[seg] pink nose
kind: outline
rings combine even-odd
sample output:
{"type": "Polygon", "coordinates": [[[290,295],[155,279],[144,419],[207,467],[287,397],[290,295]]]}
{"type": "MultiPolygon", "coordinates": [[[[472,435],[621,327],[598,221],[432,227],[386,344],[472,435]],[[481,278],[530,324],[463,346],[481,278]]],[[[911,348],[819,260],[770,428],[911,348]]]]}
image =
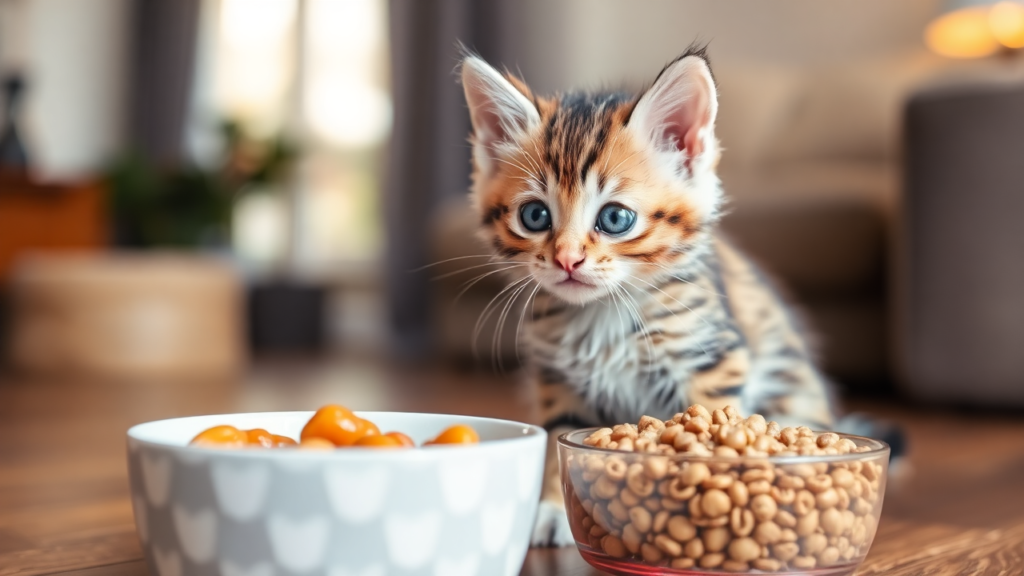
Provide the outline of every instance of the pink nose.
{"type": "Polygon", "coordinates": [[[556,254],[555,259],[562,269],[570,273],[579,268],[585,262],[585,255],[580,251],[561,249],[556,254]]]}

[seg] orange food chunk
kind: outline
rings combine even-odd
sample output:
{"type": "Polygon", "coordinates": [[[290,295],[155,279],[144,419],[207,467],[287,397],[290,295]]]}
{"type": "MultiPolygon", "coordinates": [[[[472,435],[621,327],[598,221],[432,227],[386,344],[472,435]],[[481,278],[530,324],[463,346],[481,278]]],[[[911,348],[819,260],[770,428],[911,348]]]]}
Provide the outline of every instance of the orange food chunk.
{"type": "Polygon", "coordinates": [[[247,435],[247,443],[251,446],[257,446],[271,448],[276,445],[272,434],[266,430],[261,428],[242,431],[247,435]]]}
{"type": "Polygon", "coordinates": [[[209,428],[201,432],[191,440],[190,444],[207,447],[226,448],[245,447],[249,442],[248,437],[246,433],[233,426],[227,425],[222,425],[209,428]]]}
{"type": "Polygon", "coordinates": [[[360,438],[375,431],[380,434],[375,425],[355,416],[349,409],[339,405],[326,405],[319,409],[304,427],[301,433],[301,439],[314,438],[322,438],[330,441],[336,446],[351,446],[360,438]]]}
{"type": "Polygon", "coordinates": [[[304,438],[298,445],[299,449],[318,450],[333,450],[337,447],[329,440],[318,437],[310,437],[308,438],[304,438]]]}
{"type": "Polygon", "coordinates": [[[293,447],[299,444],[293,439],[289,437],[281,435],[273,434],[272,437],[275,447],[293,447]]]}
{"type": "Polygon", "coordinates": [[[377,448],[404,448],[403,444],[397,439],[391,436],[378,434],[376,435],[366,435],[355,442],[354,447],[377,448]]]}
{"type": "Polygon", "coordinates": [[[450,427],[441,432],[437,437],[432,440],[425,443],[424,445],[458,444],[474,444],[479,443],[479,437],[474,429],[466,425],[459,424],[450,427]]]}
{"type": "Polygon", "coordinates": [[[394,431],[384,434],[383,436],[392,438],[396,440],[404,447],[415,447],[415,442],[407,435],[403,433],[394,431]]]}

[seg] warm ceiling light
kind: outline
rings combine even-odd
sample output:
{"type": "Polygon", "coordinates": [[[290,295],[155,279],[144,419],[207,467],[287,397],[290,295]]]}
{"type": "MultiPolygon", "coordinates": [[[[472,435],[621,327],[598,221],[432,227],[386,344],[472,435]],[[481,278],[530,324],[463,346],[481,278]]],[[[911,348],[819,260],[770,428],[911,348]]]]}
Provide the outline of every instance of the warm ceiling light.
{"type": "Polygon", "coordinates": [[[960,9],[944,14],[928,25],[925,34],[926,43],[932,50],[941,55],[956,58],[974,58],[987,56],[996,52],[1000,46],[990,27],[989,8],[980,6],[960,9]]]}
{"type": "Polygon", "coordinates": [[[1003,1],[994,5],[989,14],[989,25],[995,38],[1003,45],[1009,48],[1024,48],[1024,6],[1015,2],[1003,1]]]}

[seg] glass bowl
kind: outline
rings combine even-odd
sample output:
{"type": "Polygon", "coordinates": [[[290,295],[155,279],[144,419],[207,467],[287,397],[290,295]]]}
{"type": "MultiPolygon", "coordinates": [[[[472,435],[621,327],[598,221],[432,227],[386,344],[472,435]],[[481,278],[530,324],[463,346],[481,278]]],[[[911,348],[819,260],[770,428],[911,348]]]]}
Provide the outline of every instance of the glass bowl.
{"type": "Polygon", "coordinates": [[[834,576],[852,574],[868,553],[882,508],[890,449],[884,442],[840,433],[863,451],[832,455],[729,457],[627,452],[587,446],[582,443],[596,428],[566,433],[558,438],[558,452],[565,503],[574,539],[583,558],[594,567],[614,575],[683,575],[739,573],[809,574],[834,576]]]}

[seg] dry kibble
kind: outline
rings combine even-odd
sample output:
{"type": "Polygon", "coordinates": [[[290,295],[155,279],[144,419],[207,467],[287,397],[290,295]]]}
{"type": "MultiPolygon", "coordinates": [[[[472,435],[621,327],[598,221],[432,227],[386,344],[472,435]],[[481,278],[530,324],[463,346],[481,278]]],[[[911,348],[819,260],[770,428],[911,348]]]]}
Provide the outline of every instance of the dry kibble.
{"type": "Polygon", "coordinates": [[[815,567],[817,563],[815,557],[801,556],[797,556],[791,560],[791,564],[794,568],[803,569],[811,569],[815,567]]]}
{"type": "Polygon", "coordinates": [[[838,561],[840,554],[839,550],[835,547],[827,547],[818,557],[818,564],[821,566],[829,566],[834,564],[838,561]]]}
{"type": "Polygon", "coordinates": [[[668,459],[664,457],[651,457],[644,460],[644,469],[646,473],[651,479],[660,480],[666,476],[668,472],[668,459]]]}
{"type": "Polygon", "coordinates": [[[629,512],[626,506],[618,499],[613,499],[607,506],[608,511],[614,519],[621,523],[623,523],[629,520],[629,512]]]}
{"type": "Polygon", "coordinates": [[[729,486],[728,491],[730,497],[734,505],[738,507],[743,507],[747,505],[750,499],[748,488],[744,482],[734,482],[729,486]]]}
{"type": "Polygon", "coordinates": [[[704,530],[702,537],[705,549],[710,552],[719,552],[723,551],[731,538],[731,534],[728,528],[722,527],[717,527],[704,530]]]}
{"type": "Polygon", "coordinates": [[[668,536],[663,534],[660,534],[654,538],[654,545],[665,554],[674,558],[682,555],[683,549],[682,545],[668,536]]]}
{"type": "Polygon", "coordinates": [[[635,554],[639,552],[643,537],[631,523],[623,528],[622,539],[624,545],[630,553],[635,554]]]}
{"type": "Polygon", "coordinates": [[[801,536],[806,536],[814,533],[819,525],[819,512],[815,508],[805,515],[798,518],[797,525],[795,528],[796,533],[801,536]]]}
{"type": "Polygon", "coordinates": [[[726,557],[724,553],[711,553],[703,555],[698,562],[700,567],[705,568],[715,568],[720,566],[725,561],[726,557]]]}
{"type": "Polygon", "coordinates": [[[816,495],[816,502],[817,508],[824,510],[835,507],[839,502],[839,496],[835,489],[830,488],[816,495]]]}
{"type": "Polygon", "coordinates": [[[565,461],[568,514],[579,543],[587,545],[611,558],[680,570],[703,569],[731,572],[779,572],[811,570],[856,562],[865,555],[876,527],[885,464],[856,455],[872,449],[834,433],[816,433],[805,427],[783,428],[757,414],[744,419],[733,407],[712,411],[696,404],[666,421],[644,415],[636,425],[624,424],[595,431],[584,440],[585,445],[616,449],[618,453],[573,454],[565,461]],[[815,456],[849,454],[848,460],[777,464],[768,457],[815,456]],[[721,458],[707,462],[694,461],[695,457],[721,458]]]}
{"type": "Polygon", "coordinates": [[[773,572],[781,570],[782,564],[779,560],[772,558],[757,558],[752,563],[753,567],[756,569],[767,572],[773,572]]]}
{"type": "Polygon", "coordinates": [[[734,478],[727,474],[715,474],[703,481],[701,486],[706,489],[710,489],[725,490],[734,484],[734,478]]]}
{"type": "Polygon", "coordinates": [[[711,472],[707,465],[701,462],[688,462],[681,468],[680,475],[681,481],[687,486],[696,486],[702,483],[703,481],[711,476],[711,472]]]}
{"type": "Polygon", "coordinates": [[[689,519],[683,516],[677,515],[669,518],[666,525],[667,532],[672,538],[680,542],[688,541],[696,537],[697,533],[697,528],[691,523],[689,519]]]}
{"type": "Polygon", "coordinates": [[[664,510],[657,513],[654,517],[652,523],[652,528],[653,532],[658,533],[663,532],[670,516],[669,512],[664,510]]]}
{"type": "Polygon", "coordinates": [[[684,570],[689,569],[695,566],[695,562],[693,558],[687,557],[677,558],[672,560],[670,564],[671,568],[679,570],[684,570]]]}
{"type": "Polygon", "coordinates": [[[705,516],[712,518],[716,518],[727,514],[732,506],[731,498],[723,491],[716,489],[710,489],[704,493],[701,506],[705,516]]]}
{"type": "Polygon", "coordinates": [[[795,542],[785,542],[783,543],[777,544],[771,547],[772,552],[775,557],[782,562],[788,562],[797,556],[800,551],[799,545],[795,542]]]}
{"type": "Polygon", "coordinates": [[[630,523],[634,526],[637,531],[641,533],[646,533],[650,531],[652,523],[652,514],[646,509],[640,506],[636,506],[628,510],[628,515],[630,523]]]}
{"type": "Polygon", "coordinates": [[[655,564],[659,562],[663,559],[663,553],[654,545],[646,542],[641,545],[641,555],[644,561],[648,563],[655,564]]]}
{"type": "Polygon", "coordinates": [[[845,527],[842,513],[835,508],[830,508],[821,513],[820,518],[820,523],[826,534],[833,536],[838,536],[843,533],[845,527]]]}
{"type": "Polygon", "coordinates": [[[601,539],[601,547],[606,554],[614,558],[622,558],[626,556],[627,552],[622,540],[615,536],[610,534],[608,534],[601,539]]]}
{"type": "Polygon", "coordinates": [[[828,538],[823,534],[816,533],[808,535],[804,539],[801,548],[804,556],[816,556],[828,546],[828,538]]]}
{"type": "Polygon", "coordinates": [[[701,557],[705,552],[703,541],[697,537],[687,542],[684,548],[684,553],[686,557],[695,559],[701,557]]]}
{"type": "Polygon", "coordinates": [[[732,540],[728,547],[728,553],[730,558],[738,562],[749,562],[759,557],[761,553],[761,547],[754,539],[747,537],[743,537],[732,540]]]}
{"type": "Polygon", "coordinates": [[[769,545],[777,543],[781,540],[782,530],[779,525],[772,521],[767,521],[757,525],[753,533],[753,537],[756,542],[761,545],[769,545]]]}
{"type": "Polygon", "coordinates": [[[770,495],[765,494],[761,494],[756,496],[751,500],[750,505],[751,510],[758,521],[763,522],[773,519],[778,511],[778,506],[776,502],[770,495]]]}
{"type": "Polygon", "coordinates": [[[745,562],[741,562],[729,559],[726,559],[721,565],[721,569],[722,569],[728,572],[738,573],[745,572],[749,570],[749,564],[745,562]]]}
{"type": "Polygon", "coordinates": [[[730,526],[735,536],[740,537],[749,536],[754,529],[756,523],[754,515],[750,510],[734,507],[730,514],[730,526]]]}

